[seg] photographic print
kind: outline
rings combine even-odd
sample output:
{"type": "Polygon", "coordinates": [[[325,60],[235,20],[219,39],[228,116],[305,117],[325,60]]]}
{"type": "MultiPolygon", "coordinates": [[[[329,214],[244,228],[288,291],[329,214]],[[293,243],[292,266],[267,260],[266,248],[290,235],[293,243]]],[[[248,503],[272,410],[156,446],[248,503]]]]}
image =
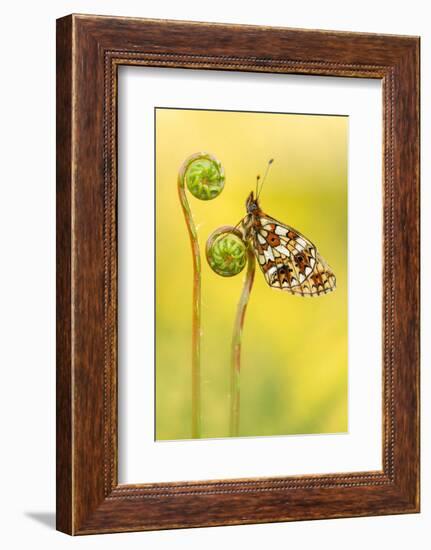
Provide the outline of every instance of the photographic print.
{"type": "Polygon", "coordinates": [[[156,440],[297,435],[343,433],[348,431],[347,216],[348,116],[338,115],[155,108],[155,146],[156,294],[155,298],[156,346],[156,440]]]}
{"type": "Polygon", "coordinates": [[[419,348],[420,310],[419,98],[420,38],[405,36],[71,14],[57,21],[57,340],[57,473],[57,530],[73,535],[413,513],[420,512],[419,348]]]}

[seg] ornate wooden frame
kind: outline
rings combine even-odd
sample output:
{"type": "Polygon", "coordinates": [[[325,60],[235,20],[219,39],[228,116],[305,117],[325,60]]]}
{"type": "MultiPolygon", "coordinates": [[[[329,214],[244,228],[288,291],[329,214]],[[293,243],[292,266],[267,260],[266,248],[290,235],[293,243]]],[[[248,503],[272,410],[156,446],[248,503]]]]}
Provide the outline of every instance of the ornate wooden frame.
{"type": "Polygon", "coordinates": [[[57,20],[57,440],[57,529],[70,534],[79,534],[312,519],[419,512],[419,38],[414,37],[123,18],[73,15],[57,20]],[[340,76],[381,79],[383,84],[384,139],[383,180],[384,205],[383,298],[383,470],[343,474],[132,485],[117,484],[117,395],[116,318],[117,308],[116,201],[117,191],[116,150],[117,146],[116,115],[117,67],[126,65],[340,76]]]}

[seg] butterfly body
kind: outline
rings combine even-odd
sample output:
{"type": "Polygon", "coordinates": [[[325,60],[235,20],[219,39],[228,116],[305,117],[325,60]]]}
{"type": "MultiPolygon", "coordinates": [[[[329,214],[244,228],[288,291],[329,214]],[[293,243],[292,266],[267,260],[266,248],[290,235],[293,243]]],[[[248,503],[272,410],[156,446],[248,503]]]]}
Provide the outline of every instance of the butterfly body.
{"type": "Polygon", "coordinates": [[[289,292],[297,295],[313,297],[333,291],[336,286],[336,278],[331,269],[319,254],[315,245],[295,229],[274,219],[263,212],[258,201],[251,192],[246,203],[247,213],[242,222],[242,230],[245,240],[250,243],[253,249],[258,263],[270,287],[289,292]]]}

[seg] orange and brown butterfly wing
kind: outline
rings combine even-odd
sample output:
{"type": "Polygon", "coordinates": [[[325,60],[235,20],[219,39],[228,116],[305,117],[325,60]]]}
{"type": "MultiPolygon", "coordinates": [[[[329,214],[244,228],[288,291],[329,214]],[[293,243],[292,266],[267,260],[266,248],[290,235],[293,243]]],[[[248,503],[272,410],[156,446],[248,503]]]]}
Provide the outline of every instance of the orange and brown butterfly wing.
{"type": "Polygon", "coordinates": [[[267,282],[271,287],[303,296],[313,296],[327,293],[335,289],[336,285],[335,276],[330,268],[318,253],[316,247],[305,237],[295,229],[279,222],[263,213],[253,225],[252,232],[253,246],[257,260],[267,282]]]}

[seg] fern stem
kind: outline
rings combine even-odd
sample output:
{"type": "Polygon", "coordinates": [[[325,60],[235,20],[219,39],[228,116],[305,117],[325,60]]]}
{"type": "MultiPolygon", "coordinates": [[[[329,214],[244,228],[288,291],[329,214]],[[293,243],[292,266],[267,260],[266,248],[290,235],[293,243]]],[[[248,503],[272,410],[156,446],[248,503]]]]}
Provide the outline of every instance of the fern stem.
{"type": "Polygon", "coordinates": [[[247,243],[247,271],[240,299],[238,303],[236,317],[233,330],[231,353],[230,376],[230,437],[239,437],[240,421],[240,383],[241,361],[241,352],[242,334],[247,306],[254,280],[255,270],[255,257],[252,249],[249,243],[247,243]]]}
{"type": "Polygon", "coordinates": [[[201,157],[200,153],[191,156],[184,162],[179,171],[178,176],[178,192],[189,235],[191,247],[193,263],[193,284],[192,307],[192,372],[191,376],[192,380],[192,397],[192,419],[191,434],[192,438],[201,438],[202,434],[201,417],[201,370],[200,366],[201,346],[201,263],[200,250],[196,228],[188,201],[185,189],[185,175],[190,164],[195,160],[201,157]]]}

